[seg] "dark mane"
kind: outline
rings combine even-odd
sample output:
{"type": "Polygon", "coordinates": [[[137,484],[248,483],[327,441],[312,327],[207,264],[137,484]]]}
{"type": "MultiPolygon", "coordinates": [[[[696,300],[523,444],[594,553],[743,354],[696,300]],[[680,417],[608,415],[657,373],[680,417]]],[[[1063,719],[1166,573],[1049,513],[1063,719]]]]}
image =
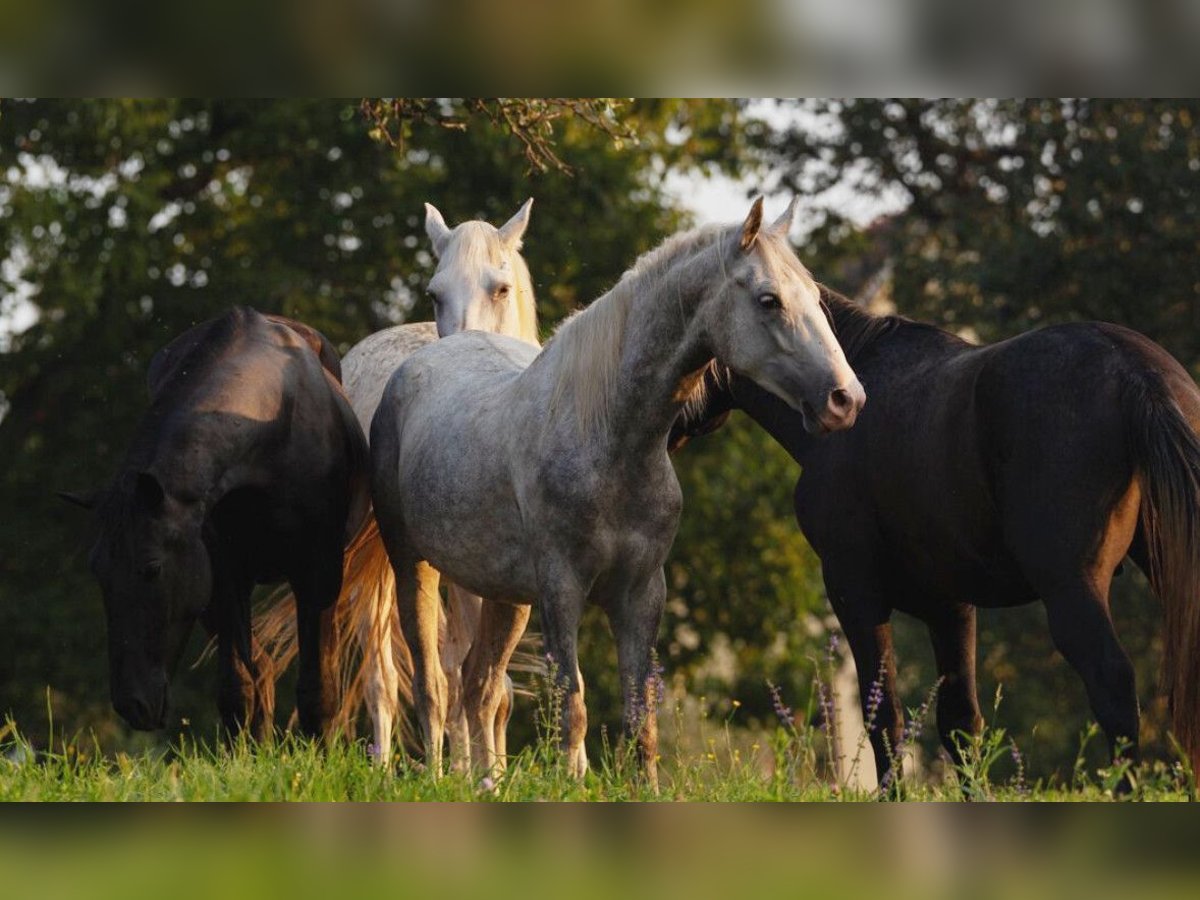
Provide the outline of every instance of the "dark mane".
{"type": "Polygon", "coordinates": [[[932,324],[914,321],[905,317],[896,315],[875,315],[857,303],[822,284],[818,284],[822,301],[829,310],[835,334],[852,366],[857,356],[877,340],[902,328],[934,334],[951,341],[965,343],[962,339],[932,324]]]}

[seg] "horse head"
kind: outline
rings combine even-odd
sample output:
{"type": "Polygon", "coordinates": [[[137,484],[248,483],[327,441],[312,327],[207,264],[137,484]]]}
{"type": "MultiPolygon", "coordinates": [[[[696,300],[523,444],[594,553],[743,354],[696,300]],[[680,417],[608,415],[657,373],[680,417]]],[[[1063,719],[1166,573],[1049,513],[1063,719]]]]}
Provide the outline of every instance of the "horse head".
{"type": "Polygon", "coordinates": [[[794,219],[795,200],[779,220],[767,227],[762,226],[762,198],[757,199],[741,228],[732,232],[726,258],[726,273],[707,306],[707,331],[717,360],[761,385],[801,412],[808,432],[827,432],[852,427],[866,395],[835,337],[827,309],[823,306],[816,282],[795,255],[786,237],[794,219]]]}
{"type": "Polygon", "coordinates": [[[524,233],[528,225],[532,198],[500,229],[482,221],[468,221],[452,229],[447,226],[440,212],[426,202],[426,230],[439,263],[426,288],[433,303],[439,338],[468,329],[505,334],[533,342],[537,341],[533,292],[528,269],[519,252],[524,233]]]}
{"type": "MultiPolygon", "coordinates": [[[[157,475],[150,471],[125,471],[108,490],[82,503],[95,507],[101,530],[89,556],[89,565],[101,588],[107,623],[111,699],[116,710],[134,729],[151,730],[165,725],[169,678],[179,661],[194,622],[205,609],[211,596],[212,574],[208,552],[202,537],[202,504],[198,498],[174,498],[164,488],[157,475]]],[[[65,497],[79,504],[79,497],[65,497]]]]}

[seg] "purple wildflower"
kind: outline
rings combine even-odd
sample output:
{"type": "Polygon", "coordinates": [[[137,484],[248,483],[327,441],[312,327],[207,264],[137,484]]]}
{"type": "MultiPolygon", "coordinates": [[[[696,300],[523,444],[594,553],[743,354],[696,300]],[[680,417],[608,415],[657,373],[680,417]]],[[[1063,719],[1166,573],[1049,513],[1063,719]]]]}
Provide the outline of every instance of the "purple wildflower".
{"type": "Polygon", "coordinates": [[[867,731],[873,730],[876,718],[883,701],[883,676],[881,671],[880,676],[873,681],[870,688],[867,700],[867,731]]]}
{"type": "Polygon", "coordinates": [[[832,729],[834,718],[833,701],[832,694],[825,682],[818,677],[816,683],[818,702],[821,713],[821,729],[828,736],[832,735],[832,729]]]}
{"type": "Polygon", "coordinates": [[[784,727],[790,729],[794,727],[794,713],[783,701],[779,687],[768,681],[769,691],[771,695],[774,712],[781,723],[784,727]]]}
{"type": "Polygon", "coordinates": [[[655,709],[661,709],[666,694],[665,675],[665,670],[658,658],[655,654],[652,659],[652,664],[651,673],[649,679],[649,686],[653,691],[655,709]]]}
{"type": "Polygon", "coordinates": [[[1025,765],[1023,756],[1015,742],[1010,744],[1010,750],[1012,758],[1016,766],[1015,786],[1018,793],[1023,795],[1029,791],[1025,781],[1025,765]]]}

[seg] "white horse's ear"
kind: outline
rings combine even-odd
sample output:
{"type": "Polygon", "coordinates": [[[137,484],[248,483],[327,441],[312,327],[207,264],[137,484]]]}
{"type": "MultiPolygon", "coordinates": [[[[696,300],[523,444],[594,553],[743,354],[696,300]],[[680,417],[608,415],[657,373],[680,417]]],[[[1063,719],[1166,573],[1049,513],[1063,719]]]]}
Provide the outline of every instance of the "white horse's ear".
{"type": "Polygon", "coordinates": [[[499,229],[499,234],[501,239],[509,249],[515,251],[520,249],[523,235],[528,226],[533,198],[529,198],[512,218],[499,229]]]}
{"type": "Polygon", "coordinates": [[[435,255],[440,257],[451,235],[451,229],[447,226],[441,213],[431,203],[424,203],[426,213],[425,226],[426,232],[431,242],[435,255]]]}
{"type": "Polygon", "coordinates": [[[763,216],[763,197],[759,196],[754,202],[743,225],[739,245],[741,252],[747,252],[752,247],[761,229],[763,216]]]}
{"type": "Polygon", "coordinates": [[[798,208],[799,196],[794,196],[784,212],[770,227],[771,232],[785,238],[788,237],[793,226],[798,208]]]}

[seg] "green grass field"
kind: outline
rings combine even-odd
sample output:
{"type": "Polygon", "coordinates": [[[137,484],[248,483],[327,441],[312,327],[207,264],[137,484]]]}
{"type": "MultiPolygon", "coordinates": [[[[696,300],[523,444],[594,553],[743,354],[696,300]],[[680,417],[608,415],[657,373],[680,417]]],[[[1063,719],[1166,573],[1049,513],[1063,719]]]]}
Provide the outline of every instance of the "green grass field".
{"type": "MultiPolygon", "coordinates": [[[[730,727],[730,722],[686,721],[676,708],[676,716],[662,716],[660,791],[653,793],[640,776],[630,747],[605,745],[585,779],[577,782],[562,768],[553,729],[542,729],[540,741],[515,755],[503,776],[493,779],[452,772],[435,781],[421,765],[403,757],[388,771],[371,762],[365,741],[337,742],[329,748],[289,735],[268,746],[243,740],[218,748],[191,743],[135,754],[104,754],[83,738],[55,739],[53,751],[32,749],[11,722],[0,733],[0,801],[488,801],[875,801],[880,793],[846,787],[828,773],[828,736],[820,729],[781,725],[768,732],[751,733],[730,727]]],[[[938,777],[906,775],[890,788],[890,798],[916,801],[1003,800],[1097,801],[1114,799],[1114,788],[1126,773],[1135,785],[1129,799],[1185,801],[1194,790],[1194,777],[1185,763],[1150,762],[1133,770],[1122,764],[1092,771],[1083,761],[1082,747],[1070,783],[1026,783],[1018,756],[1002,730],[990,730],[967,746],[963,771],[940,766],[938,777]],[[996,777],[997,767],[1011,773],[996,777]]],[[[850,768],[870,765],[870,750],[862,746],[849,748],[850,768]]]]}

